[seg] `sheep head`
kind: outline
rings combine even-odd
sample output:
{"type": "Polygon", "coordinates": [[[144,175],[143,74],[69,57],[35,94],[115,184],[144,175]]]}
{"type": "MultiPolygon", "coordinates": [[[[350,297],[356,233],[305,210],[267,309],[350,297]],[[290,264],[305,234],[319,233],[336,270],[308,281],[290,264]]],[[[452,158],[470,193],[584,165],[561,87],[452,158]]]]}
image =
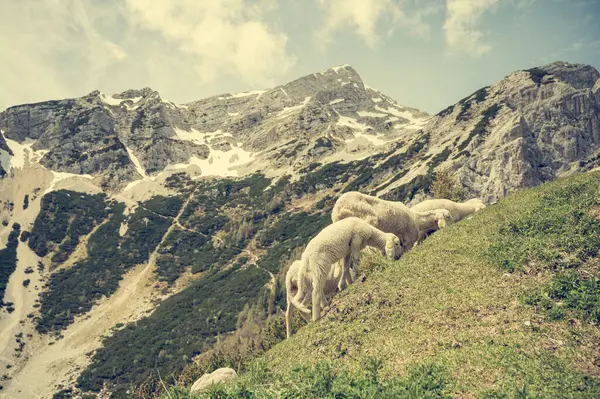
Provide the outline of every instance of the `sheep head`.
{"type": "Polygon", "coordinates": [[[393,260],[397,260],[401,257],[402,253],[402,248],[400,240],[397,236],[391,233],[386,233],[385,253],[388,259],[393,260]]]}
{"type": "Polygon", "coordinates": [[[435,210],[436,214],[438,229],[440,229],[445,228],[448,224],[452,223],[454,220],[451,214],[448,210],[444,209],[437,209],[436,212],[435,210]]]}
{"type": "Polygon", "coordinates": [[[468,204],[473,207],[474,211],[476,212],[485,208],[487,206],[478,198],[474,198],[467,201],[465,202],[468,204]]]}

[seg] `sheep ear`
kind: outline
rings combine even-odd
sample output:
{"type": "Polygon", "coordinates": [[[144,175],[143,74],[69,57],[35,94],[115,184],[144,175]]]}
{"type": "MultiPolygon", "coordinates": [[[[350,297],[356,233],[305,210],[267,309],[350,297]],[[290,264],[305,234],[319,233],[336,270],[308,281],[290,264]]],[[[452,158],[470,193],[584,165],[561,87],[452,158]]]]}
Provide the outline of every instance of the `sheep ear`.
{"type": "Polygon", "coordinates": [[[387,243],[386,241],[386,248],[389,249],[393,248],[393,244],[392,243],[388,241],[387,243]]]}

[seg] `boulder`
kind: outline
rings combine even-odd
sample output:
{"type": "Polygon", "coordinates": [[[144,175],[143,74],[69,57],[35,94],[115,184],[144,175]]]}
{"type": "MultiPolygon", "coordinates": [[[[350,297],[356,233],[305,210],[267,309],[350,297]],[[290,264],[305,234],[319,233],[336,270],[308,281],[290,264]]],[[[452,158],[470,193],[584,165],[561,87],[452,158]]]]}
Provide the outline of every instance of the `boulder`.
{"type": "Polygon", "coordinates": [[[225,367],[227,368],[220,368],[211,373],[206,373],[193,384],[191,389],[191,393],[197,393],[202,392],[210,388],[214,384],[221,383],[234,380],[237,378],[237,374],[235,370],[225,367]]]}

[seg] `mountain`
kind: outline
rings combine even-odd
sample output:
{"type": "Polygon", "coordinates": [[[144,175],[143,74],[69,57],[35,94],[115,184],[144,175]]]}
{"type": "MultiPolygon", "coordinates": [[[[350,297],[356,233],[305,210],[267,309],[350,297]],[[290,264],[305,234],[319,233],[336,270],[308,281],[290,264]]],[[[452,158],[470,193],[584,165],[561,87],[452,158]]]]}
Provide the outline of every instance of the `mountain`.
{"type": "Polygon", "coordinates": [[[449,169],[459,177],[462,184],[472,196],[478,196],[486,202],[493,202],[520,188],[529,187],[596,167],[600,148],[600,74],[592,66],[556,62],[545,66],[515,72],[492,85],[481,89],[437,114],[422,131],[429,139],[427,154],[423,160],[417,160],[398,181],[377,193],[402,200],[402,196],[395,195],[394,190],[414,180],[414,174],[424,174],[433,163],[449,169]]]}
{"type": "Polygon", "coordinates": [[[0,241],[7,246],[0,250],[0,349],[0,367],[8,366],[4,392],[19,397],[36,397],[76,386],[86,392],[112,392],[115,397],[128,397],[128,392],[152,386],[157,370],[163,378],[180,375],[193,358],[211,353],[211,348],[228,337],[243,340],[250,348],[272,329],[285,303],[283,285],[284,270],[313,235],[330,222],[330,211],[339,193],[356,190],[410,203],[427,196],[437,168],[447,168],[460,179],[467,196],[477,196],[492,204],[515,190],[597,167],[599,134],[600,75],[590,66],[558,62],[525,71],[519,71],[471,95],[433,117],[398,103],[366,85],[350,66],[335,67],[265,91],[221,95],[178,106],[151,89],[131,90],[109,96],[96,91],[80,98],[10,107],[0,114],[0,161],[5,174],[0,180],[0,241]]]}
{"type": "Polygon", "coordinates": [[[150,179],[166,169],[183,170],[191,166],[194,174],[225,176],[244,175],[260,169],[269,169],[274,175],[293,172],[315,161],[326,162],[333,157],[350,159],[374,152],[374,147],[401,135],[404,130],[418,129],[426,123],[428,115],[415,109],[401,106],[381,93],[364,85],[358,74],[348,64],[310,75],[270,90],[216,96],[179,106],[164,99],[153,89],[129,90],[111,97],[96,91],[80,98],[11,107],[0,114],[0,128],[7,139],[20,143],[29,142],[31,150],[42,154],[40,164],[56,172],[90,175],[98,179],[103,189],[118,191],[129,183],[143,178],[150,179]]]}

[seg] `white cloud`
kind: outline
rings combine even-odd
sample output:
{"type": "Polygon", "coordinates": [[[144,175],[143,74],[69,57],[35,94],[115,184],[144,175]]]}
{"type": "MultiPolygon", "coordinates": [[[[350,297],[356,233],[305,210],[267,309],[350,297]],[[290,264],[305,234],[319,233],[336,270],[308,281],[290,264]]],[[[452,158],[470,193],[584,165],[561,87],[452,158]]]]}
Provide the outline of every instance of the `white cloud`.
{"type": "Polygon", "coordinates": [[[0,52],[3,56],[0,65],[0,74],[3,78],[0,99],[0,109],[24,102],[41,101],[71,96],[74,89],[81,95],[81,89],[93,86],[102,76],[108,66],[127,57],[126,52],[118,45],[100,35],[95,28],[93,19],[81,1],[72,0],[40,0],[35,2],[23,1],[13,1],[0,2],[0,15],[4,16],[0,23],[0,52]]]}
{"type": "Polygon", "coordinates": [[[479,56],[489,51],[492,47],[488,44],[483,42],[484,35],[479,29],[479,25],[482,15],[496,4],[499,0],[447,0],[446,7],[447,11],[446,20],[443,28],[447,45],[452,49],[458,52],[463,52],[469,55],[475,56],[479,56]]]}
{"type": "Polygon", "coordinates": [[[391,0],[317,0],[317,4],[325,11],[325,21],[322,27],[317,33],[317,39],[322,46],[332,42],[332,37],[335,32],[344,28],[353,28],[369,48],[376,49],[381,37],[377,32],[378,26],[382,20],[386,20],[392,25],[387,34],[391,34],[396,26],[402,26],[409,30],[412,34],[424,36],[429,32],[429,27],[423,20],[423,16],[429,15],[436,8],[429,6],[408,16],[398,2],[391,0]]]}
{"type": "Polygon", "coordinates": [[[284,34],[274,32],[265,21],[265,13],[272,11],[275,5],[274,1],[252,2],[244,0],[163,0],[159,2],[152,0],[125,0],[126,12],[137,28],[156,31],[184,52],[194,56],[195,65],[193,67],[202,83],[209,83],[224,75],[234,75],[251,85],[269,86],[274,84],[278,78],[287,72],[295,62],[295,58],[287,53],[286,49],[288,37],[284,34]]]}

